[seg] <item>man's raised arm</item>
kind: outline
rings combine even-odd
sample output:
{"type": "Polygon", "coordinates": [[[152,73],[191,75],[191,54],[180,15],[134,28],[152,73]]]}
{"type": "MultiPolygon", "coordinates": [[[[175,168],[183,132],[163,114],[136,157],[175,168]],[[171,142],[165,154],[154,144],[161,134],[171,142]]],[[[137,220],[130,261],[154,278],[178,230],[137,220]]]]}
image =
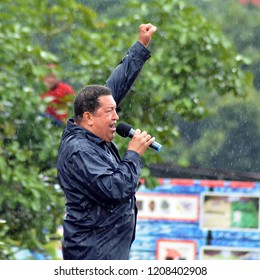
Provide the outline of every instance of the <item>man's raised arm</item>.
{"type": "Polygon", "coordinates": [[[111,89],[115,100],[118,106],[122,100],[130,89],[141,70],[144,64],[150,57],[150,52],[147,48],[150,42],[153,35],[157,28],[150,23],[146,24],[141,24],[139,27],[138,41],[129,49],[127,55],[123,58],[119,64],[112,73],[108,79],[105,85],[111,89]]]}

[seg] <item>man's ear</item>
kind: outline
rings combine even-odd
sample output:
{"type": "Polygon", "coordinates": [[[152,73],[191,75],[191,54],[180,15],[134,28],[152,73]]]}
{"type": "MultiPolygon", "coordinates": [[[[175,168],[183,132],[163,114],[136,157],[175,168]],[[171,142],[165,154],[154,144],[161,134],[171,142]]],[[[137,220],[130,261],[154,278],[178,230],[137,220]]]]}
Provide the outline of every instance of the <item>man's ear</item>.
{"type": "Polygon", "coordinates": [[[83,119],[82,117],[83,122],[89,126],[92,126],[93,124],[92,114],[89,112],[84,112],[83,115],[83,119]]]}

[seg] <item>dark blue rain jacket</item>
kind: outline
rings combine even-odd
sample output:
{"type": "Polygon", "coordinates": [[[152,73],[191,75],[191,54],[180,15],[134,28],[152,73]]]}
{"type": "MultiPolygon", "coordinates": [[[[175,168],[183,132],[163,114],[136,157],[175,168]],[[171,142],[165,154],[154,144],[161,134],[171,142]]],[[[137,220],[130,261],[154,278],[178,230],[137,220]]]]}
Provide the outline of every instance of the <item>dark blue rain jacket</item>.
{"type": "MultiPolygon", "coordinates": [[[[63,227],[64,231],[62,243],[63,258],[74,260],[93,259],[97,260],[102,259],[128,259],[131,245],[134,239],[136,218],[135,195],[139,180],[141,169],[141,158],[135,151],[127,151],[122,159],[114,142],[107,143],[87,130],[77,125],[70,118],[63,133],[58,155],[58,179],[66,197],[66,211],[63,227]]],[[[129,50],[127,54],[108,79],[105,85],[111,88],[115,100],[118,105],[129,90],[145,62],[150,56],[150,52],[137,41],[129,50]]]]}

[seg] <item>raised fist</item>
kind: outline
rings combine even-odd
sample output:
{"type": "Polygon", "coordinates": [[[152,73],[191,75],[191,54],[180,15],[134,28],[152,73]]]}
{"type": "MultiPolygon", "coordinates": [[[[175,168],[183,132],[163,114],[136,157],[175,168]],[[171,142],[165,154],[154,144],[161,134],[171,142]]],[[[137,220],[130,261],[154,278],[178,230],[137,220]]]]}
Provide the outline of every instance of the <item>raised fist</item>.
{"type": "Polygon", "coordinates": [[[155,32],[157,29],[157,27],[156,27],[150,23],[146,23],[148,24],[142,24],[139,26],[139,30],[138,41],[143,45],[146,47],[148,46],[152,36],[155,32]]]}

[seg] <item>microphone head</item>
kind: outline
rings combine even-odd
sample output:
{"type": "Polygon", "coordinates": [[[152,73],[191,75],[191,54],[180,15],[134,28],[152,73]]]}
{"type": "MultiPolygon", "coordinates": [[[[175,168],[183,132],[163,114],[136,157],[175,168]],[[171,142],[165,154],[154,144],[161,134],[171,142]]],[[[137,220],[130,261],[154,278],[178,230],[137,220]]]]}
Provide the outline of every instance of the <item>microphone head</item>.
{"type": "Polygon", "coordinates": [[[119,123],[116,128],[116,132],[122,137],[128,137],[131,129],[132,129],[132,126],[126,123],[119,123]]]}

